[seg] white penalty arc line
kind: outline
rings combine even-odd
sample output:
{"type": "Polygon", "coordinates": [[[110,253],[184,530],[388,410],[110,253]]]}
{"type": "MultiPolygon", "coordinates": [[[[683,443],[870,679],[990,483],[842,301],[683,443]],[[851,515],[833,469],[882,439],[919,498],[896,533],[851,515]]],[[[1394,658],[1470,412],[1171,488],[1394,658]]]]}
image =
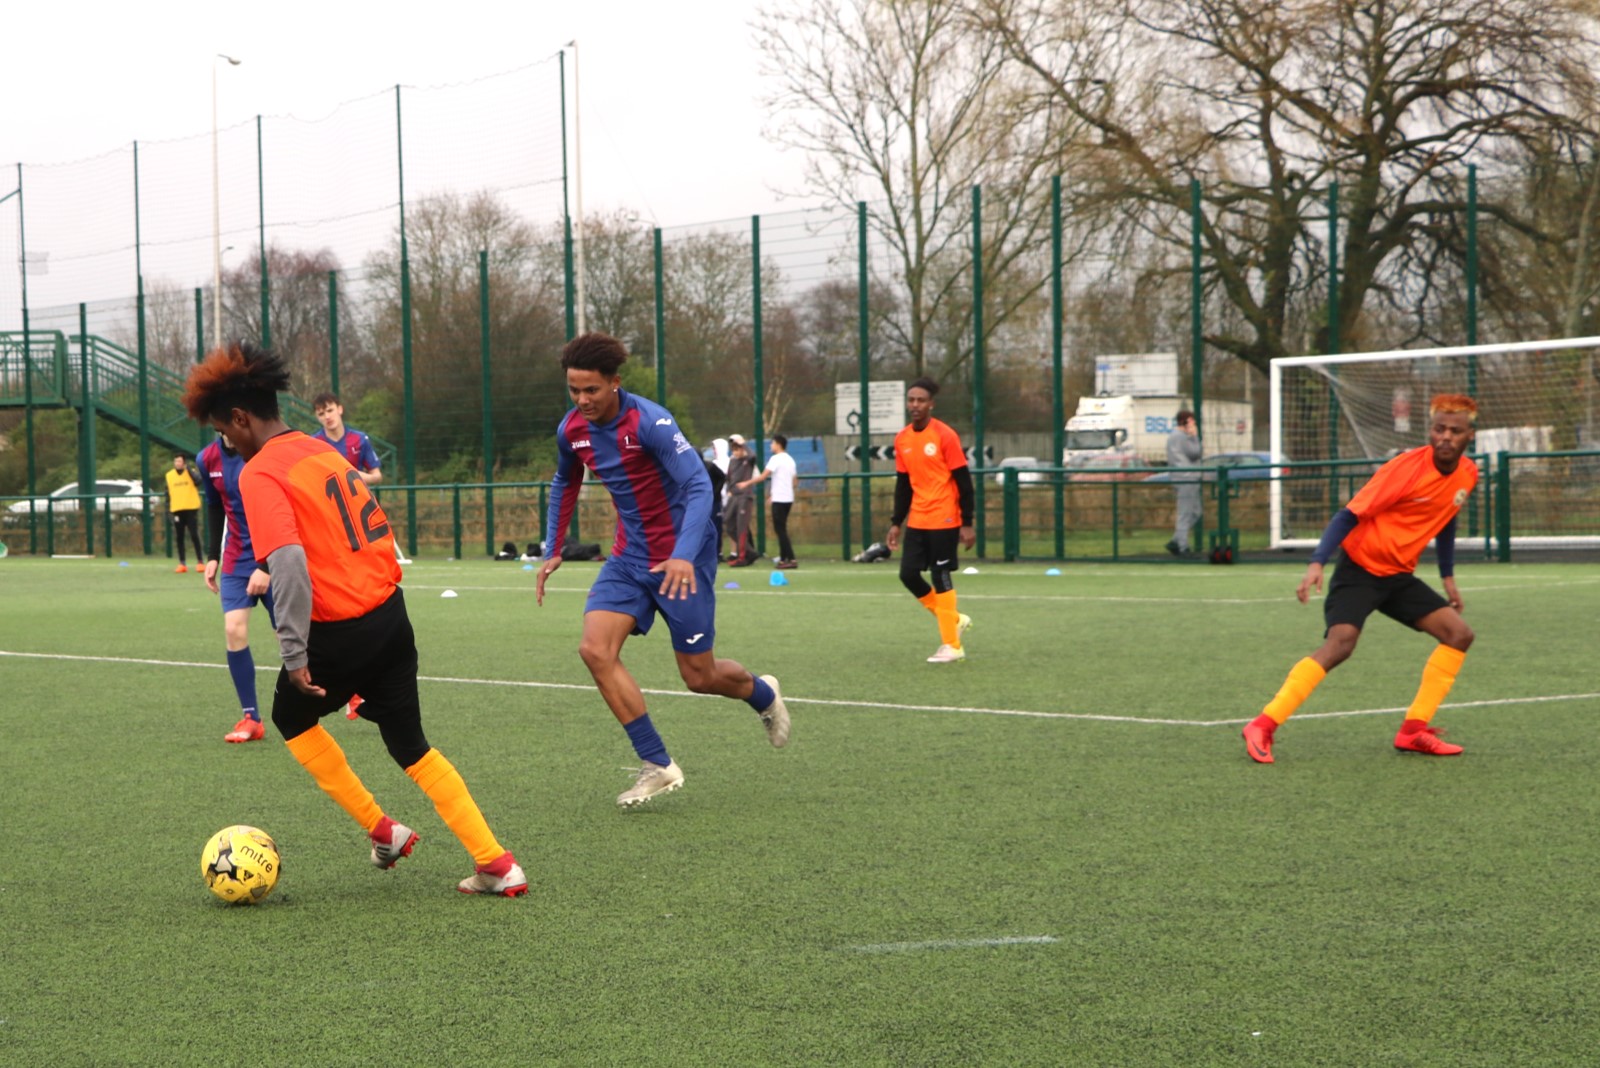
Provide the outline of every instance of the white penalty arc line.
{"type": "MultiPolygon", "coordinates": [[[[1185,727],[1235,726],[1250,722],[1253,717],[1206,720],[1188,720],[1176,718],[995,708],[976,706],[951,706],[785,696],[785,702],[835,708],[968,714],[1185,727]]],[[[226,664],[141,658],[43,653],[0,650],[1,657],[224,670],[226,664]]],[[[418,675],[419,681],[447,684],[594,692],[593,685],[533,681],[418,675]]],[[[1542,695],[1450,703],[1441,707],[1452,710],[1525,704],[1536,704],[1600,699],[1600,692],[1572,694],[1542,695]]],[[[1405,706],[1297,714],[1296,720],[1324,719],[1386,714],[1406,711],[1405,706]]],[[[678,690],[640,688],[644,694],[664,697],[718,700],[717,696],[678,690]]],[[[278,667],[259,666],[257,672],[278,672],[278,667]]]]}
{"type": "Polygon", "coordinates": [[[1059,942],[1058,937],[1047,936],[1022,936],[970,939],[937,940],[918,942],[905,942],[870,944],[844,947],[845,951],[868,954],[902,953],[954,949],[966,949],[989,948],[1022,945],[1036,945],[1053,944],[1059,942]]]}

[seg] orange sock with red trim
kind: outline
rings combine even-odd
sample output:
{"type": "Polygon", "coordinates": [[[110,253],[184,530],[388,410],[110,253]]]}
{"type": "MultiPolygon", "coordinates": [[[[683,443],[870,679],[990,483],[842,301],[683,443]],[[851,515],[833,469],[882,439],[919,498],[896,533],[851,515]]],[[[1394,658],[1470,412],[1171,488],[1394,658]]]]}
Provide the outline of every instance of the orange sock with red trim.
{"type": "Polygon", "coordinates": [[[458,772],[437,749],[430,748],[423,758],[405,770],[432,801],[441,818],[471,854],[480,869],[491,864],[507,852],[496,839],[458,772]]]}
{"type": "Polygon", "coordinates": [[[1305,657],[1294,665],[1276,695],[1263,709],[1262,715],[1272,721],[1272,727],[1280,726],[1303,703],[1326,676],[1327,672],[1313,658],[1305,657]]]}
{"type": "Polygon", "coordinates": [[[1419,689],[1407,713],[1401,728],[1401,733],[1414,733],[1428,724],[1453,686],[1465,658],[1465,652],[1441,644],[1433,651],[1425,665],[1419,689]]]}
{"type": "Polygon", "coordinates": [[[325,729],[318,725],[286,742],[288,749],[295,758],[312,776],[320,787],[369,833],[376,828],[384,815],[374,798],[350,767],[340,746],[325,729]]]}

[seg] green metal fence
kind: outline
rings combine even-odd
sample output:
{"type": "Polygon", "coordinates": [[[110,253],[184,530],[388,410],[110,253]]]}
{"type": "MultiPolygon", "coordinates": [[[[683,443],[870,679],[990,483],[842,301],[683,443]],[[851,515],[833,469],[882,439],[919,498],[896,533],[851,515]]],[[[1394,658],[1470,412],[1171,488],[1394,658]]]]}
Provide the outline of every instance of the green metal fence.
{"type": "MultiPolygon", "coordinates": [[[[1170,560],[1163,548],[1173,533],[1174,487],[1165,468],[1126,468],[1098,481],[1060,467],[977,469],[974,475],[990,485],[982,517],[987,536],[976,548],[977,559],[1075,561],[1170,560]]],[[[1458,547],[1487,559],[1510,561],[1517,550],[1578,547],[1600,551],[1600,450],[1500,454],[1490,463],[1460,517],[1458,547]]],[[[1354,495],[1377,468],[1377,461],[1354,460],[1329,463],[1306,462],[1259,468],[1220,467],[1191,469],[1202,481],[1203,517],[1194,539],[1199,561],[1225,550],[1227,562],[1305,557],[1273,551],[1268,486],[1281,483],[1286,501],[1279,537],[1316,539],[1331,516],[1326,502],[1330,491],[1340,503],[1354,495]]],[[[492,556],[507,541],[521,553],[544,538],[549,482],[382,485],[375,491],[395,527],[417,530],[417,550],[451,557],[492,556]]],[[[157,542],[156,553],[172,556],[170,525],[160,521],[161,494],[144,494],[142,507],[112,509],[106,493],[40,500],[0,498],[5,539],[14,551],[48,554],[101,555],[137,554],[157,542]]],[[[790,531],[804,558],[849,560],[862,544],[883,540],[892,506],[894,474],[852,472],[804,479],[791,515],[790,531]],[[867,511],[878,518],[861,541],[860,522],[867,511]]],[[[604,487],[586,484],[580,490],[574,537],[609,547],[615,515],[604,487]]]]}

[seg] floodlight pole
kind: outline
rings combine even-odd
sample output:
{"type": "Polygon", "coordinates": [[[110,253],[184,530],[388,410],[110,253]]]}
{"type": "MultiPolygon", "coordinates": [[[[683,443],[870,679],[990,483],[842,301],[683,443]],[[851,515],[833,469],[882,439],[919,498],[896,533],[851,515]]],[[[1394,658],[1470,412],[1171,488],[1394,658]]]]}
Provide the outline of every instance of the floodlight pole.
{"type": "Polygon", "coordinates": [[[221,292],[220,192],[220,178],[218,144],[217,68],[216,59],[223,59],[233,66],[239,66],[243,60],[219,53],[213,57],[212,82],[212,137],[213,203],[213,264],[214,272],[213,311],[213,345],[219,349],[222,343],[221,292]]]}

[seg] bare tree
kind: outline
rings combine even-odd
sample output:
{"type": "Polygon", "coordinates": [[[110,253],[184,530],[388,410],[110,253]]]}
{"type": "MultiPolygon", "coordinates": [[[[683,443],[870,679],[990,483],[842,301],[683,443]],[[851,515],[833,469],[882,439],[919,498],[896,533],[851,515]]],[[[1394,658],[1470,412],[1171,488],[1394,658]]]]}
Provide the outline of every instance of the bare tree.
{"type": "Polygon", "coordinates": [[[988,324],[996,327],[1012,309],[1000,283],[1011,260],[1035,246],[1047,223],[1037,188],[1030,198],[1028,189],[1058,157],[1037,148],[1052,137],[1050,111],[1021,109],[1004,77],[1004,54],[999,37],[965,33],[959,0],[933,0],[912,4],[883,0],[813,0],[798,10],[774,7],[760,12],[756,26],[766,69],[784,87],[767,102],[781,118],[769,137],[807,153],[807,190],[845,205],[866,201],[870,226],[893,257],[892,284],[905,292],[903,314],[884,324],[907,356],[914,374],[925,373],[933,349],[941,350],[938,373],[950,375],[971,352],[970,332],[946,333],[935,345],[930,337],[965,297],[971,262],[971,188],[985,186],[985,273],[996,280],[995,312],[988,324]]]}
{"type": "MultiPolygon", "coordinates": [[[[1096,156],[1100,205],[1116,204],[1129,222],[1181,249],[1188,244],[1189,180],[1198,180],[1206,201],[1200,226],[1209,285],[1229,306],[1228,327],[1207,332],[1206,342],[1262,368],[1294,347],[1296,330],[1306,330],[1311,348],[1326,349],[1333,326],[1345,348],[1358,343],[1369,317],[1413,307],[1441,259],[1442,219],[1460,213],[1467,162],[1560,124],[1561,87],[1588,79],[1590,5],[1581,0],[1142,0],[969,0],[974,25],[1035,77],[1042,92],[1033,105],[1068,110],[1086,133],[1077,147],[1096,156]],[[1331,183],[1339,183],[1337,318],[1324,316],[1328,259],[1326,207],[1331,183]]],[[[1486,204],[1483,211],[1521,226],[1515,204],[1486,204]]]]}
{"type": "MultiPolygon", "coordinates": [[[[531,438],[547,437],[566,405],[556,357],[562,339],[561,277],[550,272],[535,229],[489,192],[466,197],[449,194],[428,197],[407,211],[406,230],[409,268],[414,402],[419,461],[424,469],[449,464],[454,474],[481,454],[484,416],[482,346],[484,292],[480,284],[480,252],[487,252],[491,400],[496,454],[502,456],[531,438]]],[[[402,322],[400,241],[397,230],[390,247],[367,258],[365,274],[374,294],[367,304],[372,348],[385,354],[393,370],[390,388],[399,393],[402,322]]]]}
{"type": "MultiPolygon", "coordinates": [[[[288,359],[297,393],[307,397],[326,388],[330,380],[331,336],[329,314],[328,275],[341,269],[338,257],[329,249],[309,250],[285,248],[269,242],[266,253],[267,287],[267,318],[264,324],[261,298],[260,249],[252,249],[242,262],[223,271],[223,318],[226,337],[270,338],[272,349],[288,359]]],[[[360,339],[350,307],[340,307],[341,363],[359,358],[360,339]]]]}

